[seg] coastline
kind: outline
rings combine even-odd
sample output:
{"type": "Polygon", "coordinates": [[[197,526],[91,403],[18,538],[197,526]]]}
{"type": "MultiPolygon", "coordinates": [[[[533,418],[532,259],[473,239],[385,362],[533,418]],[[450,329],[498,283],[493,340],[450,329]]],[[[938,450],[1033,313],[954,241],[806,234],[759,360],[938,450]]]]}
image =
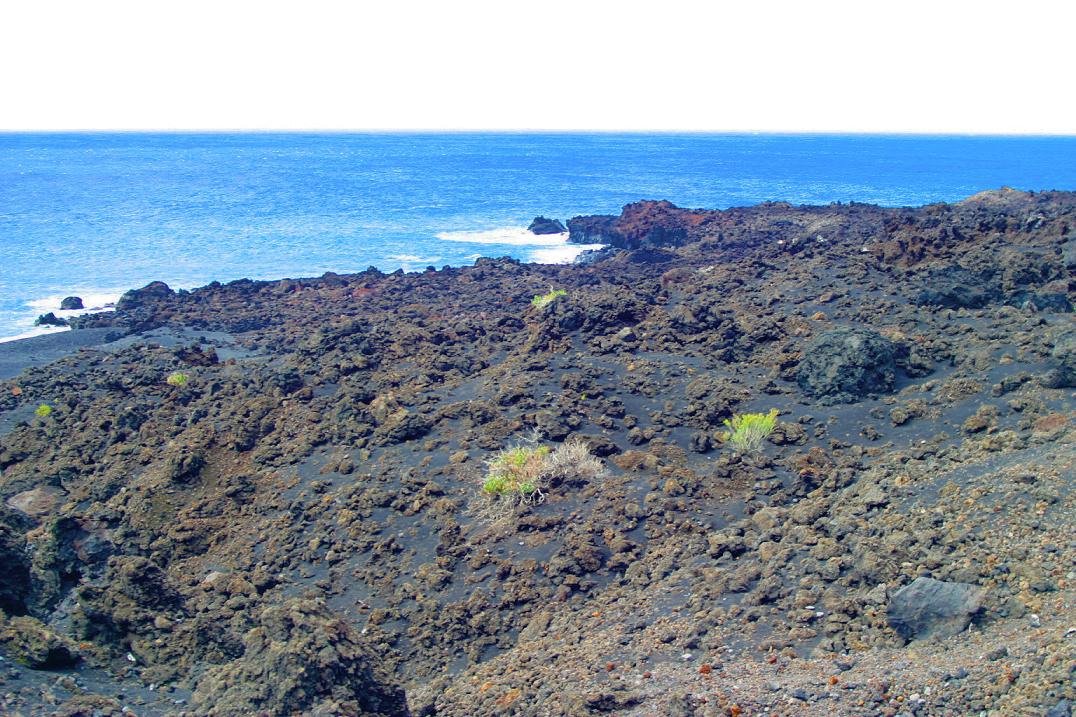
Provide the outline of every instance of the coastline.
{"type": "MultiPolygon", "coordinates": [[[[118,311],[81,318],[75,331],[0,345],[0,367],[60,359],[2,384],[0,421],[15,415],[0,442],[1,554],[15,576],[0,608],[30,618],[0,632],[0,651],[41,640],[82,641],[83,661],[111,671],[114,692],[150,683],[176,691],[141,694],[148,715],[359,710],[384,716],[579,715],[759,714],[1042,713],[1069,698],[1076,545],[1063,539],[1076,505],[1072,486],[1076,449],[1072,307],[1076,283],[1076,193],[998,190],[949,204],[893,209],[865,205],[795,206],[777,203],[723,210],[685,210],[660,201],[630,204],[618,215],[573,218],[577,238],[611,245],[594,263],[551,265],[487,258],[459,268],[216,284],[178,293],[158,283],[128,293],[118,311]],[[488,522],[483,487],[495,456],[531,440],[551,450],[579,441],[603,471],[552,474],[539,501],[519,501],[488,522]],[[899,617],[900,592],[918,580],[984,594],[943,619],[910,624],[899,617]],[[778,424],[758,451],[731,449],[725,419],[774,410],[778,424]],[[346,676],[298,694],[274,689],[316,669],[346,676]]],[[[28,695],[13,697],[15,709],[47,709],[28,695]]],[[[49,672],[14,668],[28,680],[49,672]]]]}

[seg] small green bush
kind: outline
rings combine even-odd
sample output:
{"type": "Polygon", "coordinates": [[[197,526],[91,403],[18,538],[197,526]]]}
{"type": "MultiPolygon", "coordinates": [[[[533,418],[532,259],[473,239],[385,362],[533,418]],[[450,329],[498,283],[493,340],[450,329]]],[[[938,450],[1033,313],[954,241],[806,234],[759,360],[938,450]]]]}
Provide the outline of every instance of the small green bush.
{"type": "Polygon", "coordinates": [[[168,376],[166,380],[167,384],[174,387],[185,387],[189,382],[190,378],[187,373],[179,371],[175,371],[168,376]]]}
{"type": "Polygon", "coordinates": [[[729,430],[724,435],[725,443],[740,453],[751,453],[760,449],[764,440],[773,432],[777,422],[778,410],[773,408],[768,414],[757,413],[739,414],[733,416],[731,420],[725,420],[724,424],[729,430]]]}
{"type": "Polygon", "coordinates": [[[536,295],[532,298],[531,305],[540,309],[544,308],[552,303],[560,297],[567,295],[567,291],[562,289],[554,289],[551,287],[549,292],[543,295],[536,295]]]}
{"type": "Polygon", "coordinates": [[[53,409],[50,405],[46,404],[40,404],[35,411],[35,415],[42,418],[45,418],[51,415],[53,411],[53,409]]]}
{"type": "Polygon", "coordinates": [[[539,487],[539,481],[544,471],[544,465],[551,450],[546,446],[529,447],[525,446],[518,446],[500,451],[488,462],[489,474],[483,485],[483,490],[487,495],[518,498],[521,503],[539,503],[544,497],[539,487]]]}

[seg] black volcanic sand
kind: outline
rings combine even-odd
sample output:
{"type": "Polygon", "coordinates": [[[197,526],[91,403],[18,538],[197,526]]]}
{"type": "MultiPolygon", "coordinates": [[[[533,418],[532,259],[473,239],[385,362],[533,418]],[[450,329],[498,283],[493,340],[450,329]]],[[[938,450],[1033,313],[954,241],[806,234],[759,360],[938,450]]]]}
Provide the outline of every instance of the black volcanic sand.
{"type": "Polygon", "coordinates": [[[1067,714],[1076,663],[1074,441],[1076,194],[1001,190],[955,204],[909,209],[771,204],[724,212],[686,211],[664,204],[632,205],[621,218],[586,218],[590,233],[629,248],[582,266],[525,265],[506,259],[421,274],[381,273],[221,285],[175,294],[158,285],[127,295],[115,313],[86,316],[54,355],[0,345],[20,374],[0,383],[0,556],[6,579],[0,590],[0,712],[5,714],[274,715],[1045,715],[1067,714]],[[607,468],[599,479],[566,477],[549,488],[546,501],[491,525],[478,515],[486,461],[495,451],[528,438],[550,445],[584,439],[607,468]],[[889,620],[899,590],[919,577],[974,586],[982,601],[948,636],[904,634],[889,620]],[[723,424],[734,412],[780,410],[779,425],[761,451],[743,457],[723,443],[723,424]],[[551,286],[568,292],[543,309],[529,303],[551,286]]]}

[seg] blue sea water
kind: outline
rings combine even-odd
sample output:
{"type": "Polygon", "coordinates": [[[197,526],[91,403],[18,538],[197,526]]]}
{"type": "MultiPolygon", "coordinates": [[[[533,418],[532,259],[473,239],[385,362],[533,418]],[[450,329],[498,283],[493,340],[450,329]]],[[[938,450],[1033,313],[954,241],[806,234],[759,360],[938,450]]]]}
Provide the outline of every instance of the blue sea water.
{"type": "Polygon", "coordinates": [[[472,263],[477,257],[508,255],[530,261],[567,261],[575,252],[559,237],[535,238],[522,229],[537,214],[566,219],[577,214],[617,213],[623,204],[643,198],[668,199],[681,206],[723,208],[773,200],[813,204],[856,201],[892,206],[958,200],[982,190],[1005,185],[1023,189],[1076,189],[1076,137],[878,136],[866,135],[472,134],[0,134],[0,338],[27,334],[37,314],[57,308],[63,295],[78,294],[91,306],[102,306],[126,289],[160,279],[177,288],[242,278],[268,279],[360,271],[371,265],[387,271],[472,263]]]}

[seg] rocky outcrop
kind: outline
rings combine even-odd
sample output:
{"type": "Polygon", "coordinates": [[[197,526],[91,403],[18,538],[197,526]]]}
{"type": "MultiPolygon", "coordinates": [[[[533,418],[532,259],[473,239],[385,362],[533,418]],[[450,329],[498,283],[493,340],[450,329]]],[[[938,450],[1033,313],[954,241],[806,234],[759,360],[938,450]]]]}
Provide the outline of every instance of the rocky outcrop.
{"type": "Polygon", "coordinates": [[[536,216],[527,229],[534,234],[539,235],[556,234],[563,233],[568,231],[564,224],[558,220],[554,219],[550,219],[543,216],[536,216]]]}
{"type": "Polygon", "coordinates": [[[798,368],[797,381],[803,393],[829,403],[854,402],[872,394],[886,393],[893,388],[895,377],[896,349],[893,343],[876,332],[868,329],[841,327],[822,334],[808,344],[804,350],[804,357],[798,368]]]}
{"type": "Polygon", "coordinates": [[[357,634],[345,621],[333,615],[323,601],[294,599],[281,606],[266,609],[244,640],[245,650],[241,658],[211,670],[200,680],[192,702],[202,715],[262,714],[281,717],[298,713],[329,714],[359,714],[371,717],[405,717],[409,714],[402,690],[392,685],[380,668],[378,661],[361,643],[357,634]]]}
{"type": "Polygon", "coordinates": [[[0,614],[0,650],[21,664],[36,670],[53,669],[69,667],[80,659],[78,649],[72,640],[57,633],[33,617],[26,616],[7,618],[0,614]]]}
{"type": "Polygon", "coordinates": [[[62,310],[81,310],[85,308],[82,298],[77,296],[68,296],[61,301],[60,308],[62,310]]]}
{"type": "Polygon", "coordinates": [[[122,295],[116,304],[116,310],[130,310],[139,308],[156,301],[168,299],[175,295],[168,285],[160,281],[154,281],[141,288],[128,291],[122,295]]]}
{"type": "Polygon", "coordinates": [[[58,317],[53,312],[49,312],[38,316],[34,323],[35,326],[55,326],[60,327],[69,325],[67,321],[58,317]]]}
{"type": "Polygon", "coordinates": [[[699,226],[710,213],[680,209],[669,201],[642,201],[626,205],[619,217],[604,215],[576,216],[568,221],[569,241],[575,243],[600,243],[631,250],[648,247],[675,246],[686,242],[692,229],[699,226]]]}

